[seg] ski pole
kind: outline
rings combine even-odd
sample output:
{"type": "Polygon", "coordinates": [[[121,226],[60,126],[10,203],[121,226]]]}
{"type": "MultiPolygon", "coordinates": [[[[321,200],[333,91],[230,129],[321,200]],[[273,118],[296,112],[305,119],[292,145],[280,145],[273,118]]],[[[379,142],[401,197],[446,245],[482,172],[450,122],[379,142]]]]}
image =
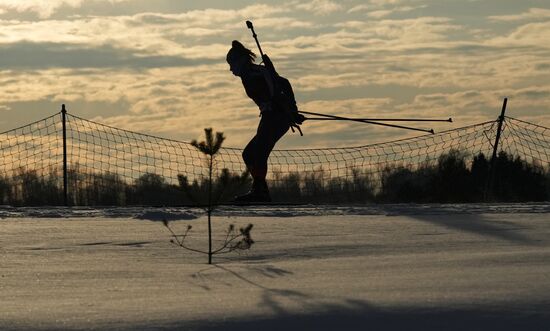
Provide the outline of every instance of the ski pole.
{"type": "Polygon", "coordinates": [[[364,123],[384,126],[397,128],[417,131],[429,133],[434,134],[434,129],[424,129],[405,126],[393,124],[383,123],[369,120],[349,118],[345,117],[316,113],[303,111],[299,111],[299,113],[312,115],[326,117],[335,120],[339,120],[359,122],[364,123]]]}
{"type": "MultiPolygon", "coordinates": [[[[352,118],[355,120],[375,121],[377,122],[381,121],[388,122],[409,121],[407,122],[453,122],[452,118],[446,119],[413,119],[393,118],[352,118]]],[[[311,117],[306,118],[309,120],[335,120],[337,119],[326,117],[321,117],[317,118],[311,117]]]]}
{"type": "MultiPolygon", "coordinates": [[[[377,125],[405,129],[418,131],[430,133],[434,134],[433,128],[429,130],[425,129],[415,128],[393,124],[381,123],[369,120],[361,119],[357,119],[347,118],[331,115],[327,115],[323,114],[306,112],[302,111],[297,111],[300,113],[314,115],[318,116],[329,117],[335,120],[346,120],[359,122],[377,125]]],[[[246,22],[247,28],[251,30],[256,43],[262,57],[262,59],[264,55],[262,49],[254,29],[252,22],[247,20],[246,22]]]]}

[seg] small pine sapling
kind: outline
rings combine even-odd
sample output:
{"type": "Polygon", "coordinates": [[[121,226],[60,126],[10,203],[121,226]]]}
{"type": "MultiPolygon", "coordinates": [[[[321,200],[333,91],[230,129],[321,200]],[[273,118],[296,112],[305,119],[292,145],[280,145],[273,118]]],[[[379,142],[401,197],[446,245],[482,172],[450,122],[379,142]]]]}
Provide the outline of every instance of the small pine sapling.
{"type": "Polygon", "coordinates": [[[220,149],[225,138],[222,132],[216,132],[214,137],[212,128],[205,128],[205,141],[198,142],[196,139],[190,143],[207,157],[208,175],[208,189],[206,209],[208,224],[208,251],[199,250],[186,245],[185,240],[193,227],[189,224],[186,230],[183,234],[176,234],[171,227],[167,220],[163,220],[164,226],[171,232],[172,236],[171,242],[176,245],[193,252],[208,254],[208,264],[212,264],[212,256],[216,254],[221,254],[250,249],[254,242],[251,237],[252,223],[237,232],[234,225],[230,224],[227,229],[225,239],[219,248],[213,250],[212,243],[212,231],[211,218],[213,210],[218,206],[221,194],[216,194],[217,199],[213,199],[213,175],[215,158],[220,149]]]}

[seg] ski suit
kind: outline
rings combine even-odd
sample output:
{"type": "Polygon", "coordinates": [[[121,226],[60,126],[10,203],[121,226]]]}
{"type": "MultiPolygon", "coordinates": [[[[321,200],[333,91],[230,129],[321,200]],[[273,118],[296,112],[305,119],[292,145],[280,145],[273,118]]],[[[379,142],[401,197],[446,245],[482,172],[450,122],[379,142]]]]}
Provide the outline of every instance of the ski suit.
{"type": "MultiPolygon", "coordinates": [[[[264,186],[268,166],[267,162],[270,154],[278,140],[288,131],[290,127],[287,116],[277,103],[272,101],[273,87],[270,81],[265,68],[255,64],[249,74],[241,78],[246,93],[259,107],[261,117],[256,134],[247,145],[242,154],[243,159],[254,180],[254,185],[264,186]]],[[[292,89],[287,79],[278,75],[278,84],[288,90],[292,94],[292,89]]]]}

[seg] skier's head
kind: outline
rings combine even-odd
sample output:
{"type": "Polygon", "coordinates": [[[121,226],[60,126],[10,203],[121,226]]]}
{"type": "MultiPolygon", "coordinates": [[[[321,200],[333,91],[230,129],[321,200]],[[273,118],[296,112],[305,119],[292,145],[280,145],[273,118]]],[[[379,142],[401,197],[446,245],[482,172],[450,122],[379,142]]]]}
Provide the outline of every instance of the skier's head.
{"type": "Polygon", "coordinates": [[[256,56],[250,49],[246,48],[243,44],[236,40],[233,40],[231,49],[227,52],[226,60],[230,66],[230,70],[233,74],[237,76],[241,76],[246,68],[255,61],[256,56]]]}

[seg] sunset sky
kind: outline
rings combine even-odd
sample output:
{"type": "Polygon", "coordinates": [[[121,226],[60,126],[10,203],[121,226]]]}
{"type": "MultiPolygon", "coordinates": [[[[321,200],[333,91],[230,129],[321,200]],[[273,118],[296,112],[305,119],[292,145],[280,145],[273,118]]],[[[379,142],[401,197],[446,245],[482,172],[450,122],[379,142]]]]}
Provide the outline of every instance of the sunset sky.
{"type": "MultiPolygon", "coordinates": [[[[359,117],[452,117],[456,122],[432,126],[441,130],[497,119],[504,96],[509,98],[508,115],[550,127],[550,2],[546,0],[339,0],[288,1],[76,0],[0,0],[0,132],[54,114],[64,102],[71,114],[126,129],[186,141],[199,137],[204,127],[211,127],[228,135],[226,146],[242,147],[256,131],[259,110],[246,96],[239,79],[230,73],[225,56],[234,38],[256,51],[256,45],[244,21],[252,20],[264,50],[273,60],[280,73],[293,83],[300,110],[359,117]]],[[[415,135],[419,133],[346,122],[306,122],[303,128],[305,136],[289,135],[280,142],[279,148],[362,145],[415,135]]]]}

